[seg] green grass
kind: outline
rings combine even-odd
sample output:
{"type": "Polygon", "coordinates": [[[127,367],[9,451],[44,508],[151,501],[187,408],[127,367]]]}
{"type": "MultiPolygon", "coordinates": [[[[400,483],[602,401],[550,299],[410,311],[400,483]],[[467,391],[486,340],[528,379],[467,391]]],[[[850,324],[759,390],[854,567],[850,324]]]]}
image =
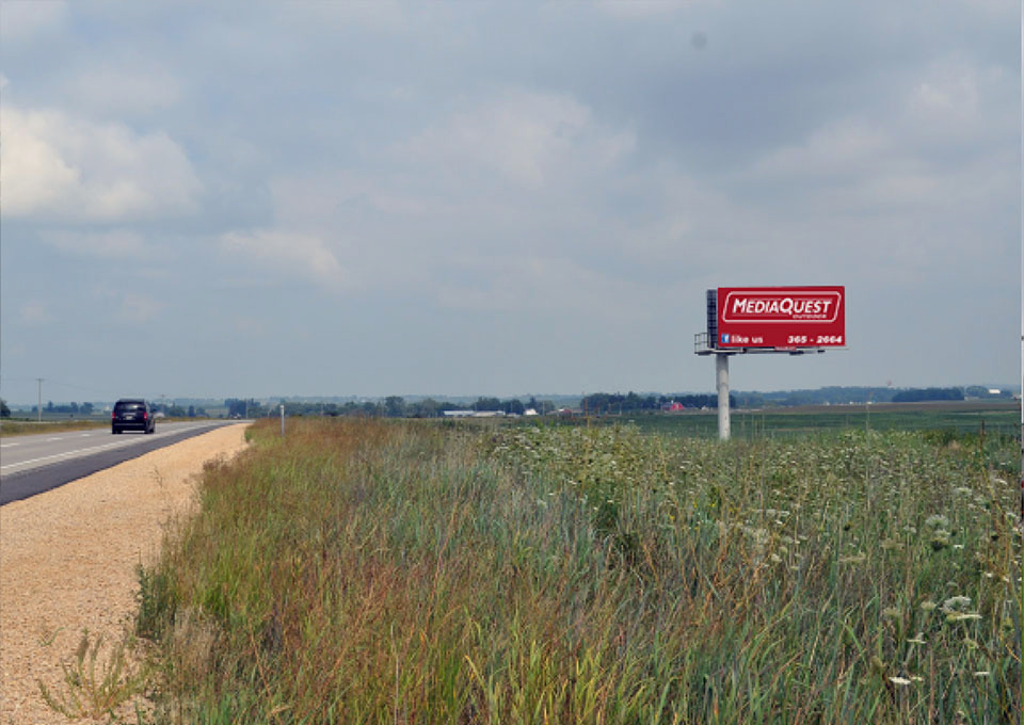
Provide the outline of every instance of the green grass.
{"type": "MultiPolygon", "coordinates": [[[[1019,406],[1003,403],[966,403],[917,404],[889,404],[838,406],[816,406],[803,409],[776,408],[760,410],[731,410],[731,433],[734,438],[753,439],[803,436],[850,430],[897,431],[941,431],[961,437],[965,434],[996,436],[1019,436],[1021,416],[1019,406]]],[[[632,423],[644,431],[669,436],[718,438],[717,410],[704,411],[689,411],[682,414],[644,414],[591,418],[591,425],[632,423]]]]}
{"type": "MultiPolygon", "coordinates": [[[[0,437],[9,437],[25,435],[45,434],[74,431],[110,428],[111,422],[109,417],[102,418],[67,420],[48,420],[44,418],[42,422],[22,420],[3,419],[0,423],[0,437]]],[[[202,422],[207,418],[185,418],[165,417],[157,419],[157,425],[175,422],[202,422]]]]}
{"type": "Polygon", "coordinates": [[[206,468],[199,515],[171,531],[160,562],[141,572],[139,633],[155,641],[155,721],[199,723],[851,723],[874,722],[997,723],[1017,720],[1020,713],[1020,536],[1016,530],[1016,442],[994,436],[970,445],[922,433],[855,431],[801,438],[716,441],[644,433],[635,426],[490,426],[306,419],[291,421],[285,440],[272,420],[251,428],[253,447],[233,463],[206,468]]]}
{"type": "Polygon", "coordinates": [[[79,420],[45,421],[41,422],[3,419],[0,423],[0,437],[10,437],[14,436],[96,429],[110,427],[110,419],[101,420],[79,420]]]}

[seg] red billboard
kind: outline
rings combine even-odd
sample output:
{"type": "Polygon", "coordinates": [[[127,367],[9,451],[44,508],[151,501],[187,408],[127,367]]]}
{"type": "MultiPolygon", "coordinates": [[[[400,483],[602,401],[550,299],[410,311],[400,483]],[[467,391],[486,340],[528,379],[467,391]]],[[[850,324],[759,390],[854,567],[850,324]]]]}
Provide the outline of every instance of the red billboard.
{"type": "Polygon", "coordinates": [[[717,348],[765,348],[788,349],[814,347],[840,347],[845,345],[845,288],[840,286],[717,288],[717,348]]]}

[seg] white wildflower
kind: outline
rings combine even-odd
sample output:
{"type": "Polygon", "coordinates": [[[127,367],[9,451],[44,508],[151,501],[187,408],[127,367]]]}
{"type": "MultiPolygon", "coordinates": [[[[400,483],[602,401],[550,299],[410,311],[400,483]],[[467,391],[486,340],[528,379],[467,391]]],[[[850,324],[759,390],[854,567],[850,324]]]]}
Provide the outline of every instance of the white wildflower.
{"type": "Polygon", "coordinates": [[[946,613],[961,611],[971,604],[971,598],[966,596],[954,596],[947,599],[943,602],[942,608],[946,613]]]}
{"type": "Polygon", "coordinates": [[[979,613],[964,613],[954,612],[947,615],[946,621],[951,623],[955,622],[973,620],[978,620],[982,619],[982,615],[979,613]]]}

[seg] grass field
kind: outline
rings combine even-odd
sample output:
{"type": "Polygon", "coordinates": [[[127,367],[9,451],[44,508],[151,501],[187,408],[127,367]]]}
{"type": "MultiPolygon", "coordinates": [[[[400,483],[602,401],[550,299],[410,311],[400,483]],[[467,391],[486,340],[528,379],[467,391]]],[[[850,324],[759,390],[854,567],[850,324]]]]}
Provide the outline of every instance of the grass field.
{"type": "Polygon", "coordinates": [[[200,514],[170,532],[161,562],[142,571],[137,633],[152,641],[154,721],[176,723],[1019,723],[1021,700],[1020,534],[1016,532],[1019,449],[1014,440],[857,429],[813,436],[718,441],[646,432],[638,426],[530,426],[305,419],[291,421],[285,440],[273,420],[251,428],[252,448],[234,463],[205,470],[200,514]]]}
{"type": "MultiPolygon", "coordinates": [[[[1019,436],[1021,417],[1019,403],[953,402],[947,403],[877,404],[872,405],[822,406],[730,411],[732,437],[750,439],[792,436],[802,436],[852,429],[883,431],[896,430],[918,430],[941,431],[960,437],[964,434],[977,434],[1019,436]]],[[[682,414],[630,415],[590,419],[593,424],[619,424],[628,421],[644,430],[670,436],[700,436],[717,438],[717,410],[704,411],[688,411],[682,414]]]]}
{"type": "Polygon", "coordinates": [[[4,437],[83,430],[102,428],[111,426],[109,418],[91,420],[72,420],[44,421],[40,422],[23,420],[14,420],[4,419],[0,424],[0,437],[4,437]]]}
{"type": "MultiPolygon", "coordinates": [[[[0,424],[0,437],[8,437],[83,430],[110,428],[111,422],[109,416],[87,419],[43,419],[40,423],[34,420],[16,419],[4,419],[0,424]]],[[[207,419],[203,418],[185,418],[163,417],[157,419],[157,425],[174,422],[198,422],[207,419]]]]}

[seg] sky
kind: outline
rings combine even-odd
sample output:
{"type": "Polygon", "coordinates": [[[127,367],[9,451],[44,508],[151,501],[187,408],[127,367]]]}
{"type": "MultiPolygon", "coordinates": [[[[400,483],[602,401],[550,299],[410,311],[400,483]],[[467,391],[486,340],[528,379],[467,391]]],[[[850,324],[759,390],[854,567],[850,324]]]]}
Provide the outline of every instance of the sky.
{"type": "Polygon", "coordinates": [[[750,355],[731,359],[731,385],[736,390],[778,390],[836,385],[940,386],[1021,383],[1021,9],[1018,0],[925,0],[824,3],[814,0],[564,0],[545,2],[217,2],[0,0],[0,395],[12,403],[34,403],[43,377],[43,401],[110,400],[120,396],[210,397],[571,394],[604,391],[711,392],[715,385],[714,359],[694,355],[694,335],[705,330],[705,290],[720,286],[845,285],[847,348],[816,356],[750,355]]]}

